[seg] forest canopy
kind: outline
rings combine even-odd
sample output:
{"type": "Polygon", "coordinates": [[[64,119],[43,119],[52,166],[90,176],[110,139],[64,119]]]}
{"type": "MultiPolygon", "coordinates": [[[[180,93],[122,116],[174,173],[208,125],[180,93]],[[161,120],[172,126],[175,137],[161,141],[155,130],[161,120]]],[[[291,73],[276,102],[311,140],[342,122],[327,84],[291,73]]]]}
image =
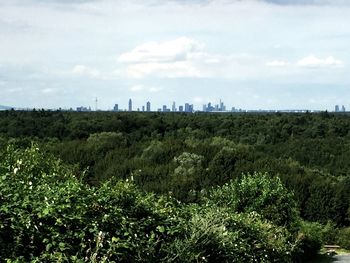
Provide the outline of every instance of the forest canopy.
{"type": "Polygon", "coordinates": [[[1,149],[0,182],[0,218],[0,253],[9,259],[47,261],[144,262],[145,258],[153,262],[213,262],[215,258],[225,262],[251,262],[295,262],[316,253],[323,243],[332,242],[349,249],[350,199],[350,146],[350,117],[344,114],[319,113],[289,114],[209,114],[98,112],[83,113],[39,110],[41,111],[0,111],[0,145],[1,149]]]}

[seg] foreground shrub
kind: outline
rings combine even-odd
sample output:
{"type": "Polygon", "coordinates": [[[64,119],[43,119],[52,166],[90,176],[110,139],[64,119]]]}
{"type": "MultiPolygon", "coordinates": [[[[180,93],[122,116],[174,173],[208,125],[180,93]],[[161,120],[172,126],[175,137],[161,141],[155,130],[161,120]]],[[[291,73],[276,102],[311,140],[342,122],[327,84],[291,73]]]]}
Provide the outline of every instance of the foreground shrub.
{"type": "Polygon", "coordinates": [[[323,235],[322,237],[323,232],[322,232],[324,227],[322,224],[313,222],[302,222],[301,224],[301,228],[299,234],[299,239],[300,241],[299,248],[305,259],[311,259],[315,257],[322,246],[323,242],[323,235]]]}
{"type": "MultiPolygon", "coordinates": [[[[233,181],[221,187],[216,188],[203,195],[200,204],[182,204],[170,197],[158,196],[140,191],[131,181],[109,181],[97,187],[92,187],[85,184],[74,173],[72,169],[54,158],[41,152],[35,145],[26,149],[20,149],[10,145],[0,155],[0,261],[37,262],[290,262],[301,252],[308,253],[311,248],[304,245],[310,243],[306,237],[314,237],[314,228],[306,227],[303,233],[297,229],[299,221],[292,195],[285,189],[278,178],[272,178],[265,174],[257,174],[245,176],[239,181],[233,181]]],[[[187,167],[187,155],[180,171],[191,171],[192,163],[187,167]]]]}
{"type": "Polygon", "coordinates": [[[25,261],[37,259],[38,262],[67,261],[104,262],[156,261],[161,257],[163,244],[176,232],[176,214],[174,210],[174,204],[163,198],[157,198],[153,195],[140,192],[132,183],[126,182],[106,183],[98,188],[92,188],[80,182],[69,169],[56,160],[43,154],[34,146],[25,150],[17,150],[10,146],[1,157],[0,174],[0,254],[2,259],[10,258],[25,261]]]}
{"type": "Polygon", "coordinates": [[[231,181],[223,186],[215,188],[207,194],[203,198],[207,205],[215,205],[228,208],[239,213],[247,213],[254,212],[269,220],[278,226],[284,226],[291,229],[297,225],[299,221],[297,206],[292,194],[284,186],[279,177],[272,177],[267,174],[257,173],[244,175],[240,180],[231,181]]]}
{"type": "Polygon", "coordinates": [[[336,240],[337,240],[337,244],[341,246],[343,248],[350,250],[350,227],[346,227],[348,228],[339,229],[338,236],[336,240]]]}
{"type": "Polygon", "coordinates": [[[295,244],[290,242],[293,239],[286,229],[282,227],[278,227],[265,220],[255,213],[244,214],[232,213],[232,211],[216,207],[207,207],[191,206],[188,211],[189,218],[183,222],[183,235],[178,238],[169,246],[168,257],[168,261],[173,262],[291,262],[295,244]]]}

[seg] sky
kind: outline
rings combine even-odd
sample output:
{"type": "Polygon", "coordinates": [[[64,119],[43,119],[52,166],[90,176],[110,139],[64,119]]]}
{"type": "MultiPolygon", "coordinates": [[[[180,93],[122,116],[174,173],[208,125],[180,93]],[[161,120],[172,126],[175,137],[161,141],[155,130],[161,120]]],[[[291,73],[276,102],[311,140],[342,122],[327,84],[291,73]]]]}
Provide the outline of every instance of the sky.
{"type": "Polygon", "coordinates": [[[202,105],[211,102],[216,105],[221,98],[228,107],[256,110],[261,109],[292,109],[333,110],[335,104],[344,105],[350,110],[350,0],[120,0],[0,0],[0,105],[34,108],[74,108],[78,106],[95,107],[95,98],[98,97],[98,108],[104,110],[112,109],[115,104],[119,104],[119,108],[126,108],[130,97],[135,109],[151,101],[153,111],[176,100],[177,106],[186,102],[193,103],[196,109],[202,109],[202,105]]]}

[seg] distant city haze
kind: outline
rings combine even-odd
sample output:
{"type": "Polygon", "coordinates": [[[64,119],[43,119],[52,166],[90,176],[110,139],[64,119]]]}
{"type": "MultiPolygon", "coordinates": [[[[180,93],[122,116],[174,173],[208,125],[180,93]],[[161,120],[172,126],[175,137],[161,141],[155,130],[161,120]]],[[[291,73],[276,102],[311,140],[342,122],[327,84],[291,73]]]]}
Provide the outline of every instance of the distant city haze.
{"type": "MultiPolygon", "coordinates": [[[[175,101],[171,102],[173,103],[170,109],[165,103],[162,107],[155,109],[151,108],[151,102],[147,100],[146,104],[141,107],[133,108],[133,103],[131,97],[128,101],[128,109],[120,109],[119,104],[115,104],[112,111],[117,112],[124,111],[133,112],[137,111],[138,112],[173,112],[188,113],[201,112],[224,113],[233,112],[237,113],[248,112],[271,112],[269,113],[278,112],[300,113],[313,112],[320,112],[320,110],[300,109],[279,109],[275,110],[263,109],[254,110],[237,108],[233,107],[230,108],[226,106],[222,100],[220,100],[219,104],[213,104],[209,101],[207,104],[203,104],[201,109],[196,109],[193,104],[187,103],[183,105],[177,105],[175,101]]],[[[81,112],[88,112],[93,111],[90,107],[81,106],[76,108],[76,111],[81,112]]],[[[346,112],[346,109],[344,105],[340,106],[335,104],[334,112],[346,112]]],[[[96,102],[95,111],[102,111],[97,106],[97,97],[95,101],[96,102]]],[[[69,111],[74,111],[74,109],[70,107],[69,111]]],[[[60,108],[58,110],[66,110],[60,108]]]]}
{"type": "Polygon", "coordinates": [[[183,111],[192,111],[273,110],[312,110],[345,111],[350,105],[350,76],[349,72],[350,52],[350,1],[334,0],[202,0],[142,0],[123,1],[119,0],[73,0],[69,1],[51,0],[2,0],[0,4],[0,105],[19,108],[72,109],[128,110],[153,111],[180,111],[180,105],[183,111]]]}

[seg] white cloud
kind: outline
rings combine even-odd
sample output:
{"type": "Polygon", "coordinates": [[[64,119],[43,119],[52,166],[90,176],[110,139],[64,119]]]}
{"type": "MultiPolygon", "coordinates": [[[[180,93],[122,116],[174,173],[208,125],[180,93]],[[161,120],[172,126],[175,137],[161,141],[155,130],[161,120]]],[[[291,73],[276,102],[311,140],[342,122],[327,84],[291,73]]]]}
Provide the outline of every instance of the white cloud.
{"type": "Polygon", "coordinates": [[[136,92],[144,90],[144,86],[142,85],[134,85],[136,86],[132,86],[130,89],[130,91],[136,92]]]}
{"type": "Polygon", "coordinates": [[[130,65],[127,68],[126,72],[128,77],[135,78],[142,78],[148,76],[159,77],[170,78],[193,77],[200,77],[200,73],[199,69],[194,66],[191,62],[183,61],[185,62],[161,63],[142,63],[130,65]]]}
{"type": "Polygon", "coordinates": [[[159,91],[163,89],[155,87],[147,87],[143,85],[135,85],[130,88],[130,91],[134,92],[138,92],[143,91],[154,93],[159,91]]]}
{"type": "MultiPolygon", "coordinates": [[[[186,37],[181,37],[171,41],[161,42],[148,42],[136,47],[130,52],[122,54],[118,57],[118,61],[126,66],[124,73],[127,77],[132,78],[157,77],[164,78],[201,78],[206,77],[210,78],[215,77],[240,76],[244,75],[238,70],[248,71],[251,75],[251,68],[259,64],[257,57],[249,54],[225,54],[209,53],[204,49],[205,45],[193,39],[186,37]]],[[[118,75],[122,75],[119,70],[117,70],[118,75]]]]}
{"type": "Polygon", "coordinates": [[[40,91],[45,94],[49,94],[57,92],[57,90],[52,88],[45,88],[40,91]]]}
{"type": "Polygon", "coordinates": [[[133,78],[142,78],[148,76],[154,76],[168,78],[193,77],[200,77],[200,69],[195,65],[195,61],[202,56],[204,45],[188,37],[181,37],[174,40],[157,43],[158,42],[148,42],[138,46],[131,51],[120,55],[117,61],[128,64],[126,71],[127,76],[133,78]]]}
{"type": "Polygon", "coordinates": [[[99,70],[92,68],[89,67],[84,65],[75,65],[70,72],[71,74],[81,76],[87,76],[91,77],[96,78],[100,77],[101,75],[99,71],[99,70]]]}
{"type": "Polygon", "coordinates": [[[154,87],[152,87],[148,89],[148,91],[154,93],[158,92],[162,90],[162,88],[154,87]]]}
{"type": "Polygon", "coordinates": [[[130,52],[125,53],[119,56],[118,61],[128,63],[159,63],[170,62],[185,61],[190,58],[196,53],[200,52],[204,48],[201,44],[188,37],[181,37],[174,40],[159,43],[155,42],[148,42],[144,44],[138,46],[130,52]]]}
{"type": "Polygon", "coordinates": [[[268,62],[267,61],[266,66],[271,67],[284,67],[290,65],[290,63],[285,61],[277,60],[272,61],[268,62]]]}
{"type": "Polygon", "coordinates": [[[203,103],[204,102],[204,98],[200,97],[194,97],[193,100],[195,103],[203,103]]]}
{"type": "Polygon", "coordinates": [[[340,67],[344,66],[344,62],[340,60],[336,59],[332,56],[329,56],[325,58],[319,58],[315,56],[311,55],[304,58],[303,58],[296,63],[297,66],[304,67],[340,67]]]}

